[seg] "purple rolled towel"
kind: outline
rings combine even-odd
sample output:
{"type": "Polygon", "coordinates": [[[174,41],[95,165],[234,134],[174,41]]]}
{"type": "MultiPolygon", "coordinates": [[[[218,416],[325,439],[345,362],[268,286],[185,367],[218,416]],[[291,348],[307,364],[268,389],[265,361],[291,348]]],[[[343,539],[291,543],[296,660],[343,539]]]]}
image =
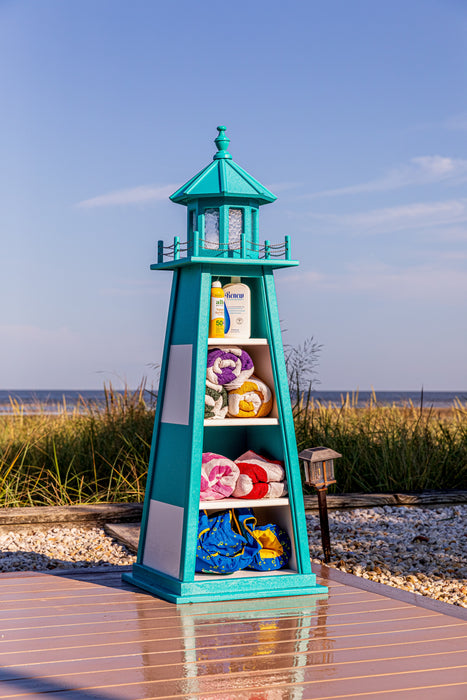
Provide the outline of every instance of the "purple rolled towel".
{"type": "Polygon", "coordinates": [[[244,350],[238,347],[233,346],[224,348],[215,347],[208,351],[207,368],[207,385],[214,388],[220,385],[224,386],[227,391],[238,388],[253,374],[254,370],[253,362],[249,354],[244,350]]]}

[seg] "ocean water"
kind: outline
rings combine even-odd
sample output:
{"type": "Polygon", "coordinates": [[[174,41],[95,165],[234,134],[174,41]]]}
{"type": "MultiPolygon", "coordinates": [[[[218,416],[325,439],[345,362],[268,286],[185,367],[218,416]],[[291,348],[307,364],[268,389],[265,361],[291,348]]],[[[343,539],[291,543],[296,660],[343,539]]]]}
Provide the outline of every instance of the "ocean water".
{"type": "Polygon", "coordinates": [[[450,407],[457,398],[462,402],[467,402],[467,391],[450,392],[446,391],[423,391],[423,396],[421,391],[377,391],[373,393],[372,391],[361,391],[357,392],[345,391],[321,391],[318,389],[312,393],[315,400],[326,404],[330,402],[338,404],[342,404],[348,395],[353,406],[355,404],[360,407],[366,406],[375,394],[378,403],[385,405],[405,405],[410,402],[417,406],[423,405],[428,408],[431,406],[439,408],[450,407]]]}
{"type": "MultiPolygon", "coordinates": [[[[98,409],[104,409],[106,402],[104,390],[30,390],[0,390],[0,414],[12,414],[19,409],[25,414],[34,414],[38,413],[55,414],[63,411],[65,406],[68,411],[83,408],[83,401],[94,404],[98,409]]],[[[153,401],[151,391],[145,392],[145,398],[150,405],[153,401]]],[[[113,394],[123,396],[125,392],[113,390],[113,394]]]]}
{"type": "MultiPolygon", "coordinates": [[[[18,390],[0,390],[0,414],[12,414],[18,405],[25,414],[32,414],[40,412],[53,414],[63,410],[64,405],[71,411],[79,406],[80,398],[92,402],[102,409],[105,405],[105,394],[103,390],[38,390],[34,391],[18,390]]],[[[350,391],[326,391],[317,389],[311,394],[315,401],[319,401],[326,404],[331,403],[341,405],[348,395],[352,404],[362,407],[368,403],[373,395],[371,391],[354,392],[350,391]]],[[[467,402],[467,390],[458,392],[438,391],[423,391],[423,406],[428,407],[442,408],[451,406],[456,398],[463,402],[467,402]]],[[[403,405],[411,402],[416,406],[420,406],[421,400],[421,391],[416,392],[406,391],[381,391],[375,392],[378,403],[385,405],[403,405]]],[[[152,403],[152,394],[148,392],[146,398],[148,403],[152,403]]],[[[114,391],[114,393],[123,395],[123,392],[114,391]]]]}

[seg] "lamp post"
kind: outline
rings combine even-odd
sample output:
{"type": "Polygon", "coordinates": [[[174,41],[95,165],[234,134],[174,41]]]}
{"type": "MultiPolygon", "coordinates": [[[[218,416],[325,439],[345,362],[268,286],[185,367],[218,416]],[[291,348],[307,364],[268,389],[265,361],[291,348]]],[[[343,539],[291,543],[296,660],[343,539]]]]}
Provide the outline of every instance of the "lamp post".
{"type": "Polygon", "coordinates": [[[329,448],[323,447],[317,447],[304,450],[298,455],[304,464],[305,482],[307,485],[312,486],[317,490],[322,542],[325,563],[329,563],[331,556],[330,538],[326,496],[327,488],[330,484],[336,483],[334,476],[334,459],[341,458],[341,454],[329,448]]]}

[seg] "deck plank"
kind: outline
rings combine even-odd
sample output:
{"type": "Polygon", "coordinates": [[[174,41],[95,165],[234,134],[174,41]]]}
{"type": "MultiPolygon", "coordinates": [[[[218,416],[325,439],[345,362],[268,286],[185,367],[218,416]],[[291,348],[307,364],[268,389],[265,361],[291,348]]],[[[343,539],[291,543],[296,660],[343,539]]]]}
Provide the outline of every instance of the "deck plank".
{"type": "Polygon", "coordinates": [[[381,585],[375,588],[348,575],[343,576],[318,567],[319,581],[330,587],[328,596],[303,596],[175,606],[121,582],[121,570],[0,576],[0,698],[44,698],[50,695],[65,700],[135,700],[143,698],[175,698],[195,700],[290,700],[354,698],[409,700],[463,700],[467,695],[467,611],[433,601],[423,601],[381,585]]]}
{"type": "MultiPolygon", "coordinates": [[[[152,693],[159,697],[168,692],[177,693],[191,683],[205,687],[205,692],[215,692],[225,684],[226,663],[221,659],[201,664],[195,662],[185,665],[182,660],[174,664],[163,664],[129,667],[124,663],[119,670],[120,679],[116,678],[115,669],[104,669],[93,671],[24,678],[19,677],[3,681],[8,696],[8,687],[14,692],[16,683],[22,682],[22,691],[36,691],[39,686],[42,692],[54,692],[58,687],[62,691],[95,688],[108,688],[118,686],[116,692],[125,686],[129,689],[143,680],[145,684],[152,686],[152,693]]],[[[334,683],[341,681],[353,682],[365,680],[371,684],[380,676],[398,676],[401,683],[405,676],[447,670],[451,671],[451,682],[462,681],[462,673],[466,669],[464,652],[458,651],[428,657],[424,656],[368,659],[357,661],[347,660],[337,661],[333,659],[332,666],[334,683]]],[[[307,654],[300,658],[289,658],[294,655],[241,659],[230,659],[228,664],[229,682],[236,685],[241,683],[254,689],[258,689],[258,678],[264,684],[289,683],[293,685],[299,677],[301,683],[315,685],[326,680],[329,675],[329,664],[311,660],[307,654]],[[296,660],[303,663],[294,667],[296,660]]]]}
{"type": "MultiPolygon", "coordinates": [[[[114,645],[116,633],[120,644],[129,644],[140,641],[142,637],[150,640],[162,638],[168,641],[179,642],[185,638],[186,628],[182,620],[172,625],[166,624],[162,621],[160,625],[152,624],[149,630],[137,624],[134,629],[117,632],[96,628],[94,632],[75,630],[58,634],[54,629],[50,635],[47,627],[33,635],[22,633],[20,639],[14,639],[14,633],[2,632],[0,643],[0,656],[4,656],[28,648],[30,653],[50,648],[65,648],[69,645],[82,647],[114,645]]],[[[358,613],[358,619],[344,619],[340,616],[326,615],[326,632],[330,631],[348,634],[351,627],[354,634],[363,635],[375,630],[394,631],[408,624],[412,627],[431,626],[439,621],[440,616],[433,614],[427,616],[420,612],[408,615],[405,610],[385,611],[358,613]]],[[[297,627],[297,620],[302,621],[299,617],[278,617],[274,618],[260,617],[256,620],[226,621],[224,617],[220,623],[198,624],[192,631],[192,635],[203,640],[227,638],[227,641],[254,635],[263,628],[269,628],[289,630],[297,627]]],[[[317,624],[307,624],[306,629],[320,630],[319,620],[314,618],[317,624]]]]}

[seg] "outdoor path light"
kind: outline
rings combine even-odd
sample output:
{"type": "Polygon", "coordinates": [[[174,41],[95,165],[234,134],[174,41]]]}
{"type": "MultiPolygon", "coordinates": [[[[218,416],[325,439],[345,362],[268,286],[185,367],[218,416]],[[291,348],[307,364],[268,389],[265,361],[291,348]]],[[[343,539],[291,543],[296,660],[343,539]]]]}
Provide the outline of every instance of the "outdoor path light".
{"type": "Polygon", "coordinates": [[[334,459],[341,458],[341,454],[329,448],[323,447],[316,447],[303,450],[298,456],[304,462],[305,484],[312,486],[317,490],[323,551],[325,563],[330,563],[331,553],[329,527],[326,496],[327,488],[330,484],[336,483],[334,476],[334,459]]]}

